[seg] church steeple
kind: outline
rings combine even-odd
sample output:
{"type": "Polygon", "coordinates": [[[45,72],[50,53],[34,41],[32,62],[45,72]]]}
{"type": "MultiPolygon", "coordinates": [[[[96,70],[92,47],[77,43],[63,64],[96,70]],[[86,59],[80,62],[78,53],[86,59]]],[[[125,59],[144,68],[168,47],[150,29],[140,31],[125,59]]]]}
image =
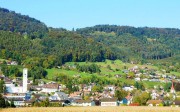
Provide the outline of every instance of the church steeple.
{"type": "Polygon", "coordinates": [[[171,92],[171,93],[175,93],[174,84],[173,83],[173,79],[172,81],[171,92]]]}

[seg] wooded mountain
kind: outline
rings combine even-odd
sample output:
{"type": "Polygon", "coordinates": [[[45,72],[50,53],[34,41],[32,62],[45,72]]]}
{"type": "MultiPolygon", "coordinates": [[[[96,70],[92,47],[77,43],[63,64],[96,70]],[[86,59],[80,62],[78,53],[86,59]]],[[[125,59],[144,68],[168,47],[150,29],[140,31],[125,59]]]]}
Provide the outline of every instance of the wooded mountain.
{"type": "Polygon", "coordinates": [[[129,54],[134,57],[138,58],[149,59],[161,59],[171,57],[175,55],[179,55],[180,53],[180,31],[179,29],[167,28],[154,28],[142,27],[138,28],[127,26],[107,25],[95,25],[97,26],[78,29],[77,28],[77,32],[85,36],[88,36],[93,38],[98,42],[99,42],[103,43],[107,45],[111,48],[114,48],[114,52],[119,53],[117,56],[124,54],[128,55],[129,54]]]}
{"type": "Polygon", "coordinates": [[[23,34],[28,34],[30,38],[34,38],[36,37],[40,38],[44,36],[48,30],[47,26],[43,23],[38,20],[35,19],[28,16],[23,15],[15,13],[14,11],[9,11],[8,9],[0,8],[0,30],[9,31],[18,33],[23,34]]]}
{"type": "MultiPolygon", "coordinates": [[[[179,56],[180,52],[180,30],[171,28],[151,28],[145,27],[137,28],[128,26],[106,25],[97,25],[97,26],[78,29],[75,31],[69,31],[65,29],[59,28],[49,28],[44,24],[36,19],[13,12],[6,9],[0,8],[0,58],[16,60],[20,64],[24,64],[30,67],[35,66],[41,66],[45,68],[49,68],[54,67],[60,65],[65,62],[70,61],[103,61],[106,59],[112,59],[110,60],[120,59],[127,62],[134,61],[138,63],[144,63],[150,59],[155,60],[163,59],[167,59],[170,57],[174,57],[179,56]]],[[[175,57],[170,59],[176,59],[175,57]]]]}

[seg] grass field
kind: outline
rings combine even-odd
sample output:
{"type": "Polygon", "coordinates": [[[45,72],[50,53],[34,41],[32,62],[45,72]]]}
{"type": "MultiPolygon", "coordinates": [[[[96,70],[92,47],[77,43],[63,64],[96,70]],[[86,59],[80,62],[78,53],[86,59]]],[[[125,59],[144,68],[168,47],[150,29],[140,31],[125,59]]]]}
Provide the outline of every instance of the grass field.
{"type": "Polygon", "coordinates": [[[168,74],[174,74],[172,75],[180,76],[180,72],[171,72],[168,74]]]}
{"type": "MultiPolygon", "coordinates": [[[[127,68],[131,68],[131,67],[135,66],[135,64],[125,63],[124,63],[120,60],[111,61],[113,60],[107,60],[104,62],[69,62],[65,63],[65,65],[70,66],[76,65],[74,64],[77,63],[82,66],[82,65],[86,65],[94,63],[98,65],[99,66],[101,71],[100,75],[99,75],[96,73],[94,73],[94,75],[98,75],[99,77],[113,79],[113,80],[115,79],[114,75],[117,74],[122,74],[120,75],[124,76],[123,78],[119,78],[119,80],[123,83],[129,83],[127,84],[131,83],[132,85],[134,84],[134,80],[125,79],[124,77],[125,77],[125,73],[122,72],[122,71],[124,68],[125,65],[127,68]],[[111,69],[110,69],[106,66],[110,66],[111,69]]],[[[47,78],[47,79],[51,80],[56,74],[60,74],[61,73],[71,75],[71,76],[79,74],[82,77],[87,77],[91,75],[90,73],[81,72],[77,72],[79,71],[73,69],[73,70],[60,69],[56,68],[51,68],[53,69],[46,69],[48,73],[47,78]]],[[[156,85],[165,85],[159,82],[150,82],[146,81],[144,82],[145,86],[145,87],[149,88],[153,88],[155,84],[156,85]]],[[[141,68],[142,67],[147,67],[149,68],[158,70],[158,67],[150,65],[137,65],[141,68]]]]}
{"type": "Polygon", "coordinates": [[[21,108],[14,108],[4,109],[0,109],[0,112],[180,112],[180,107],[145,107],[141,106],[137,107],[123,106],[119,107],[37,107],[21,108]]]}
{"type": "MultiPolygon", "coordinates": [[[[94,63],[98,65],[99,67],[100,65],[101,73],[102,74],[112,74],[110,75],[119,74],[124,74],[121,70],[124,69],[124,65],[125,66],[129,68],[134,67],[132,66],[136,66],[134,64],[126,63],[124,63],[120,60],[110,61],[112,60],[107,60],[104,62],[75,62],[78,63],[80,65],[85,65],[94,63]],[[111,67],[111,70],[106,67],[109,66],[111,67]],[[121,69],[119,70],[121,71],[116,71],[116,69],[121,69]]],[[[81,72],[79,73],[78,71],[74,70],[69,70],[61,69],[54,68],[50,69],[46,69],[48,73],[48,79],[52,79],[52,77],[56,74],[62,73],[65,74],[71,75],[80,74],[83,78],[83,76],[87,76],[90,74],[88,73],[81,72]]],[[[145,66],[149,68],[158,69],[156,66],[146,65],[138,65],[141,69],[141,67],[145,67],[145,66]]],[[[66,65],[73,65],[76,63],[74,62],[67,62],[66,65]]]]}

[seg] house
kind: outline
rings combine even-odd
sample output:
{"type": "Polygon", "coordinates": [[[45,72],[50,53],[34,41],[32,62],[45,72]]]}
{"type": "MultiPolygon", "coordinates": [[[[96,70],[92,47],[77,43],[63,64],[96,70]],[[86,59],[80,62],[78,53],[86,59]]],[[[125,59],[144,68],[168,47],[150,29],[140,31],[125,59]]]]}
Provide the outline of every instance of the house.
{"type": "Polygon", "coordinates": [[[0,75],[0,80],[4,80],[4,75],[0,75]]]}
{"type": "Polygon", "coordinates": [[[162,103],[164,102],[161,100],[148,100],[147,103],[148,106],[157,106],[162,103]]]}
{"type": "Polygon", "coordinates": [[[11,61],[7,62],[7,65],[17,65],[19,64],[15,61],[11,61]]]}
{"type": "Polygon", "coordinates": [[[13,102],[16,107],[20,107],[25,106],[24,99],[22,98],[7,98],[8,102],[14,101],[13,102]]]}
{"type": "Polygon", "coordinates": [[[10,85],[9,83],[9,86],[6,86],[6,91],[9,93],[23,93],[23,89],[20,85],[20,87],[16,87],[14,84],[10,85]]]}
{"type": "Polygon", "coordinates": [[[147,80],[149,79],[146,78],[142,79],[142,81],[149,81],[147,80]]]}
{"type": "Polygon", "coordinates": [[[24,100],[30,100],[32,95],[30,94],[32,93],[25,93],[25,96],[24,100]]]}
{"type": "Polygon", "coordinates": [[[115,77],[117,78],[121,78],[123,76],[120,74],[116,74],[115,77]]]}
{"type": "Polygon", "coordinates": [[[137,77],[133,79],[135,79],[135,81],[140,81],[140,79],[141,78],[137,77]]]}
{"type": "Polygon", "coordinates": [[[49,99],[50,101],[55,100],[60,100],[58,101],[63,100],[67,100],[68,99],[68,95],[63,92],[55,92],[55,94],[49,97],[49,99]]]}
{"type": "Polygon", "coordinates": [[[24,101],[25,106],[29,106],[28,107],[32,106],[32,104],[37,100],[34,99],[30,99],[32,100],[28,100],[24,101]]]}
{"type": "Polygon", "coordinates": [[[122,90],[128,91],[132,91],[134,88],[134,86],[126,86],[122,88],[124,89],[122,90]]]}
{"type": "Polygon", "coordinates": [[[117,100],[117,98],[103,98],[99,101],[101,102],[101,106],[117,106],[118,105],[117,100]]]}
{"type": "Polygon", "coordinates": [[[109,91],[110,95],[114,95],[115,93],[115,86],[111,85],[109,85],[103,88],[107,91],[109,91]]]}
{"type": "Polygon", "coordinates": [[[123,70],[123,73],[128,74],[129,72],[129,70],[123,70]]]}
{"type": "Polygon", "coordinates": [[[132,98],[134,98],[130,95],[126,96],[125,99],[124,97],[120,103],[121,104],[123,104],[128,105],[132,103],[132,98]]]}
{"type": "Polygon", "coordinates": [[[158,92],[157,94],[155,90],[153,90],[151,94],[151,96],[152,100],[156,100],[159,96],[158,92]]]}
{"type": "Polygon", "coordinates": [[[134,66],[134,67],[129,69],[129,71],[136,73],[140,70],[137,70],[140,68],[138,66],[134,66]]]}
{"type": "Polygon", "coordinates": [[[26,95],[25,93],[15,93],[9,94],[10,93],[4,95],[4,97],[6,97],[8,99],[22,99],[20,98],[24,99],[26,95]]]}
{"type": "Polygon", "coordinates": [[[152,78],[154,79],[149,79],[149,81],[154,82],[160,82],[160,81],[157,77],[157,79],[152,78]]]}
{"type": "Polygon", "coordinates": [[[28,77],[27,79],[28,73],[28,72],[27,68],[24,68],[23,71],[23,80],[19,82],[18,86],[15,84],[13,83],[17,81],[16,80],[15,78],[13,81],[11,79],[7,78],[5,78],[5,83],[6,89],[8,93],[26,93],[27,91],[28,77]]]}
{"type": "Polygon", "coordinates": [[[71,105],[76,106],[95,106],[95,102],[90,100],[75,100],[75,101],[71,103],[71,105]]]}
{"type": "Polygon", "coordinates": [[[102,96],[101,94],[101,98],[112,98],[113,96],[114,95],[110,93],[112,92],[107,91],[103,91],[102,96]]]}
{"type": "Polygon", "coordinates": [[[83,90],[84,91],[89,91],[89,93],[92,89],[92,85],[86,86],[88,85],[84,85],[83,90]]]}
{"type": "Polygon", "coordinates": [[[135,76],[137,77],[139,77],[143,74],[141,73],[136,73],[135,76]]]}
{"type": "Polygon", "coordinates": [[[16,107],[20,107],[25,106],[24,100],[22,99],[13,99],[14,103],[14,104],[16,107]]]}
{"type": "Polygon", "coordinates": [[[82,92],[78,91],[74,92],[70,94],[69,93],[69,98],[78,98],[82,99],[81,96],[82,92]]]}
{"type": "Polygon", "coordinates": [[[29,87],[31,91],[41,91],[42,90],[42,86],[36,85],[30,85],[29,87]]]}
{"type": "Polygon", "coordinates": [[[42,88],[41,92],[50,93],[54,92],[59,91],[59,85],[55,83],[51,83],[49,84],[44,84],[42,88]]]}

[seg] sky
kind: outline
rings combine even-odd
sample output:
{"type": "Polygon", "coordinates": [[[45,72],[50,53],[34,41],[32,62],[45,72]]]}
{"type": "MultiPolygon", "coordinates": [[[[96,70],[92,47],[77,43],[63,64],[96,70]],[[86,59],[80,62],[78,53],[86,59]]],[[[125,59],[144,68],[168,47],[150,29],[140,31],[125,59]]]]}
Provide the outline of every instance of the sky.
{"type": "Polygon", "coordinates": [[[8,9],[14,11],[23,15],[28,15],[39,20],[47,25],[47,26],[57,28],[65,28],[70,30],[73,28],[80,28],[92,26],[101,24],[120,25],[125,25],[139,27],[143,27],[148,26],[146,27],[176,28],[180,28],[180,0],[0,0],[0,7],[8,9]]]}

